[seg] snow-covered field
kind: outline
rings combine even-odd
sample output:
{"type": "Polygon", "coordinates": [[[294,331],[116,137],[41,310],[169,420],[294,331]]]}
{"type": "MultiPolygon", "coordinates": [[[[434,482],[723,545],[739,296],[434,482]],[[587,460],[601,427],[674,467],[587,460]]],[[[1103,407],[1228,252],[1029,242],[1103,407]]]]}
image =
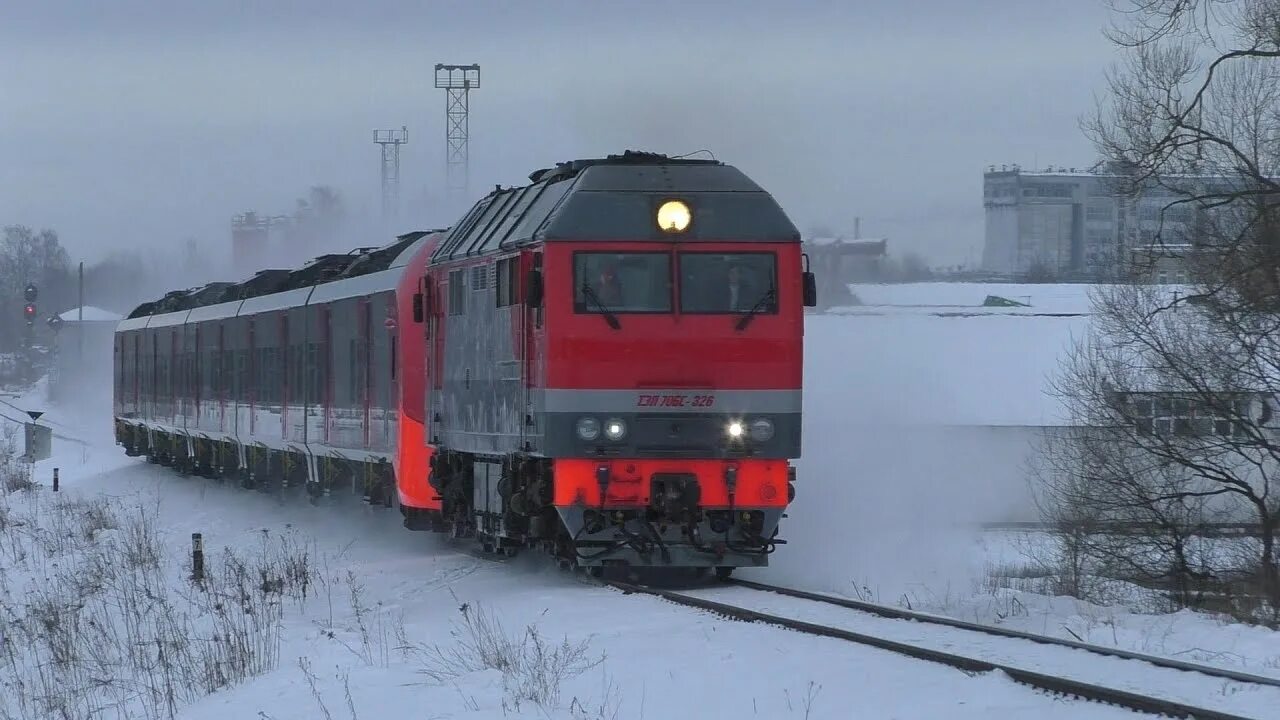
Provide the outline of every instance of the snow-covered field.
{"type": "MultiPolygon", "coordinates": [[[[500,563],[472,556],[469,546],[402,529],[393,513],[352,502],[316,507],[175,474],[124,455],[111,444],[109,415],[99,396],[73,408],[47,408],[55,433],[55,458],[35,465],[36,492],[7,495],[0,547],[0,681],[77,678],[79,684],[31,684],[26,702],[49,701],[51,687],[100,703],[99,717],[163,717],[171,687],[176,718],[374,718],[394,715],[426,718],[897,717],[1123,717],[1132,713],[1038,694],[1000,676],[968,674],[841,641],[806,637],[775,628],[731,622],[655,600],[592,587],[534,555],[500,563]],[[101,636],[79,625],[76,662],[99,664],[80,670],[13,625],[34,607],[57,627],[109,617],[134,619],[101,636]],[[244,672],[156,674],[160,653],[181,650],[195,669],[235,668],[236,657],[260,663],[244,672]],[[192,532],[203,533],[213,596],[186,581],[192,532]],[[267,569],[267,582],[241,582],[229,552],[252,573],[267,569]],[[138,583],[151,589],[145,603],[121,603],[138,583]],[[63,491],[54,497],[47,486],[54,466],[60,467],[63,491]],[[126,549],[155,548],[154,562],[126,549]],[[112,520],[103,521],[102,499],[109,499],[112,520]]],[[[989,477],[957,477],[951,446],[925,444],[913,427],[873,427],[875,418],[850,400],[868,392],[865,374],[848,374],[840,360],[864,349],[868,318],[826,316],[809,318],[805,442],[798,493],[772,566],[745,576],[820,591],[832,591],[1039,632],[1280,675],[1280,635],[1189,613],[1149,615],[998,588],[986,579],[992,568],[1024,562],[1010,534],[979,534],[971,529],[1006,492],[989,477]]],[[[24,710],[10,685],[0,692],[0,720],[43,717],[24,710]]],[[[879,394],[910,393],[911,374],[896,373],[877,380],[879,394]]],[[[43,404],[30,397],[6,400],[23,409],[43,404]]]]}
{"type": "MultiPolygon", "coordinates": [[[[1119,710],[1054,700],[995,676],[979,677],[839,641],[804,637],[780,629],[729,622],[654,600],[591,587],[531,556],[500,563],[480,559],[440,538],[403,531],[385,511],[349,503],[332,507],[275,504],[261,495],[196,479],[174,477],[164,468],[110,460],[96,450],[87,463],[66,467],[64,491],[9,496],[10,517],[26,523],[43,517],[43,531],[70,533],[71,538],[20,559],[6,553],[3,598],[9,617],[36,610],[39,617],[83,623],[115,613],[124,626],[65,657],[64,662],[88,662],[115,655],[114,663],[96,665],[102,676],[57,665],[48,643],[12,644],[17,634],[9,627],[4,651],[26,679],[73,677],[106,717],[162,717],[173,691],[178,718],[373,718],[396,715],[446,718],[843,717],[857,707],[876,717],[987,717],[992,713],[1054,717],[1122,717],[1119,710]],[[132,532],[130,507],[155,519],[156,574],[168,579],[169,591],[146,596],[139,607],[120,607],[129,596],[122,542],[119,565],[108,564],[103,600],[87,602],[87,617],[68,607],[49,608],[47,588],[67,588],[132,532]],[[313,576],[305,601],[296,583],[265,597],[256,584],[221,583],[224,595],[210,599],[185,581],[189,533],[203,532],[210,572],[219,571],[228,551],[245,560],[253,575],[264,556],[299,561],[302,548],[313,576]],[[207,697],[180,683],[208,677],[210,664],[195,647],[196,673],[161,667],[180,655],[175,647],[148,648],[193,630],[197,646],[218,644],[217,633],[240,630],[248,647],[238,651],[266,672],[234,682],[207,697]],[[112,497],[121,527],[82,535],[94,522],[77,519],[93,498],[112,497]],[[263,619],[244,609],[216,610],[217,602],[243,603],[271,616],[263,619]],[[128,657],[129,644],[142,645],[137,662],[128,657]],[[292,538],[292,553],[279,549],[281,536],[292,538]],[[166,617],[184,618],[170,634],[166,617]]],[[[0,718],[42,718],[19,705],[14,688],[6,688],[0,718]]],[[[64,686],[51,682],[27,686],[28,702],[38,702],[64,686]]],[[[88,710],[85,698],[66,697],[69,706],[88,710]]]]}
{"type": "MultiPolygon", "coordinates": [[[[1000,625],[1030,632],[1180,659],[1186,661],[1246,670],[1250,673],[1280,678],[1280,634],[1264,627],[1241,623],[1226,617],[1185,610],[1169,613],[1152,592],[1124,583],[1108,583],[1109,605],[1102,606],[1068,597],[1021,591],[1000,586],[1011,585],[988,577],[980,591],[947,595],[928,590],[912,598],[915,607],[975,622],[1000,625]]],[[[1035,533],[1005,531],[984,533],[973,546],[971,556],[975,574],[1001,574],[1017,568],[1034,569],[1045,556],[1045,539],[1035,533]]]]}

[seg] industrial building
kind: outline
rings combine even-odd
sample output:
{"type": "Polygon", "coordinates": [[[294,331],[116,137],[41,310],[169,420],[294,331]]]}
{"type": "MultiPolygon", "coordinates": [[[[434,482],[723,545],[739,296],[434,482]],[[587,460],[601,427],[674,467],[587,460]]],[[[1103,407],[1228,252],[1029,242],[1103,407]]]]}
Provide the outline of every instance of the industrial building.
{"type": "MultiPolygon", "coordinates": [[[[988,168],[984,173],[985,234],[982,269],[1010,276],[1042,274],[1061,279],[1117,279],[1128,276],[1134,248],[1145,248],[1148,257],[1152,248],[1193,242],[1186,231],[1194,216],[1190,206],[1167,206],[1179,196],[1169,189],[1154,186],[1135,198],[1118,192],[1120,175],[1075,168],[1051,168],[1041,171],[1026,171],[1015,165],[988,168]]],[[[1148,276],[1152,282],[1185,282],[1185,266],[1172,258],[1160,265],[1165,277],[1148,276]]]]}

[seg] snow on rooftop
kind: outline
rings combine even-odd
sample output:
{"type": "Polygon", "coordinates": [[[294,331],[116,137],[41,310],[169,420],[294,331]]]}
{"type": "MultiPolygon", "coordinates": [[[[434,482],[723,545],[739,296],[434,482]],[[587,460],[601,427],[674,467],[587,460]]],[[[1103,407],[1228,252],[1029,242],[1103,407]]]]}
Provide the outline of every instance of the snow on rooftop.
{"type": "Polygon", "coordinates": [[[867,425],[1044,427],[1065,425],[1068,417],[1059,399],[1050,394],[1052,377],[1057,373],[1073,341],[1088,332],[1088,316],[1054,317],[1006,315],[967,317],[941,317],[925,314],[868,315],[807,315],[806,319],[805,384],[811,392],[838,393],[847,405],[849,424],[867,425]]]}
{"type": "MultiPolygon", "coordinates": [[[[92,306],[83,306],[83,321],[88,322],[113,322],[121,320],[123,316],[104,309],[92,306]]],[[[80,308],[73,308],[60,314],[59,317],[65,322],[75,322],[80,319],[79,312],[80,308]]]]}
{"type": "Polygon", "coordinates": [[[886,238],[878,237],[855,238],[842,236],[836,237],[823,236],[821,237],[809,237],[804,240],[805,244],[814,245],[851,244],[871,244],[887,242],[886,238]]]}
{"type": "Polygon", "coordinates": [[[988,311],[1032,313],[1072,313],[1085,314],[1090,311],[1090,291],[1097,286],[1085,284],[974,283],[926,282],[893,284],[851,284],[850,289],[866,307],[930,308],[939,310],[964,308],[976,311],[988,311]],[[1026,308],[1007,307],[983,308],[983,302],[989,296],[995,296],[1030,306],[1026,308]]]}
{"type": "MultiPolygon", "coordinates": [[[[862,304],[856,306],[833,308],[832,312],[848,314],[924,313],[935,314],[957,314],[1086,315],[1091,313],[1094,293],[1114,286],[1097,284],[1063,283],[1058,284],[950,282],[923,282],[891,284],[850,284],[849,288],[862,304]],[[1027,306],[983,306],[989,296],[1027,306]]],[[[1159,285],[1159,291],[1184,296],[1194,291],[1192,287],[1176,284],[1159,285]]]]}

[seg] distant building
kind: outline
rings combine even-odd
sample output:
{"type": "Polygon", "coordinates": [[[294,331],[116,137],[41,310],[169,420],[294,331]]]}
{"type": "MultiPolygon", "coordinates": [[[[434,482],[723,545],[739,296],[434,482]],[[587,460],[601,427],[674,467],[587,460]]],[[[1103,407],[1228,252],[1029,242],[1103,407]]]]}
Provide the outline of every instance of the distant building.
{"type": "Polygon", "coordinates": [[[1139,245],[1128,249],[1126,258],[1129,271],[1129,278],[1137,282],[1164,284],[1185,284],[1190,281],[1192,262],[1204,251],[1189,243],[1160,243],[1156,244],[1139,245]]]}
{"type": "Polygon", "coordinates": [[[850,304],[855,300],[848,287],[850,283],[872,281],[880,279],[887,248],[887,238],[861,239],[856,238],[834,237],[811,237],[803,240],[803,251],[809,255],[810,268],[815,274],[820,309],[850,304]]]}
{"type": "Polygon", "coordinates": [[[1153,186],[1139,197],[1124,196],[1116,191],[1118,175],[1073,168],[1025,171],[1015,166],[989,167],[984,174],[985,233],[982,269],[1010,276],[1033,274],[1040,271],[1062,279],[1093,279],[1125,275],[1131,249],[1156,244],[1175,244],[1190,243],[1188,228],[1194,216],[1191,206],[1168,206],[1178,195],[1167,189],[1153,186]]]}
{"type": "Polygon", "coordinates": [[[232,268],[238,277],[250,275],[257,270],[262,269],[269,251],[269,218],[250,211],[235,216],[232,220],[232,268]]]}

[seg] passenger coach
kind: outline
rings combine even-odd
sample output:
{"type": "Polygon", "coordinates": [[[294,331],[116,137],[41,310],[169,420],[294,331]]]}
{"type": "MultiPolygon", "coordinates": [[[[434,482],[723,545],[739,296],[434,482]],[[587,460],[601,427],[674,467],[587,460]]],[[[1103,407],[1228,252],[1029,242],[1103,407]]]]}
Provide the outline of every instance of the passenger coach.
{"type": "Polygon", "coordinates": [[[413,415],[416,390],[417,416],[421,417],[421,380],[403,377],[402,368],[421,369],[421,343],[399,344],[398,284],[404,272],[439,240],[439,232],[414,232],[385,247],[321,256],[299,270],[264,270],[242,283],[214,283],[194,291],[178,291],[139,307],[118,325],[115,337],[115,394],[116,438],[128,452],[194,475],[237,478],[244,486],[265,489],[304,488],[313,496],[325,496],[335,487],[350,487],[372,502],[392,505],[402,433],[413,429],[400,418],[413,415]]]}

